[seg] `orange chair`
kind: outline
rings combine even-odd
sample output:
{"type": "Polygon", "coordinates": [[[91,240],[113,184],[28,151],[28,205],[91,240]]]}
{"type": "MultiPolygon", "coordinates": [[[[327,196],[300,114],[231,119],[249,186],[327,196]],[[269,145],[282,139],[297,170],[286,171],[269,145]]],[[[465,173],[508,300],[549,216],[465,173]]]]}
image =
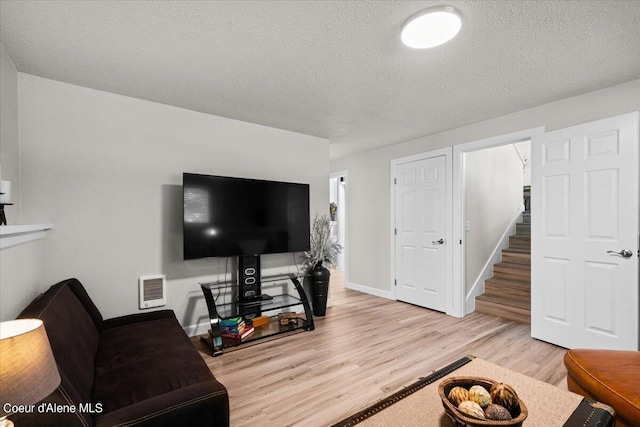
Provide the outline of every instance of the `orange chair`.
{"type": "Polygon", "coordinates": [[[616,426],[640,426],[640,352],[631,351],[572,349],[565,354],[564,362],[568,372],[567,383],[569,390],[589,398],[606,404],[612,407],[616,413],[616,426]]]}

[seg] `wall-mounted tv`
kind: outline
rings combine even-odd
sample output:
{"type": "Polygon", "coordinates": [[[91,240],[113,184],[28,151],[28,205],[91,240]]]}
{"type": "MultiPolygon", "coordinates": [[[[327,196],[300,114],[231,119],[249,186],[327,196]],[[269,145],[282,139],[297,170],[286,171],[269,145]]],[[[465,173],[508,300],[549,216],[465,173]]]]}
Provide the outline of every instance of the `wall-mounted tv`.
{"type": "Polygon", "coordinates": [[[309,184],[304,184],[187,173],[183,173],[183,230],[184,260],[211,257],[221,257],[293,252],[309,250],[310,215],[309,210],[309,184]]]}

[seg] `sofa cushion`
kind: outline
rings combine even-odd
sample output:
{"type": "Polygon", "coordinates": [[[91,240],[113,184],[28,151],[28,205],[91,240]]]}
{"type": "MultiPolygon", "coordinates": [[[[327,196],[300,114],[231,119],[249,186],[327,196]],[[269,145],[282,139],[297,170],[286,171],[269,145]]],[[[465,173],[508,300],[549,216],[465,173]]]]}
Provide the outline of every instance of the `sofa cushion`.
{"type": "Polygon", "coordinates": [[[61,282],[55,286],[68,286],[83,306],[87,313],[91,318],[97,330],[102,330],[103,317],[91,299],[83,285],[75,277],[61,282]]]}
{"type": "Polygon", "coordinates": [[[95,384],[92,402],[102,403],[105,414],[178,389],[213,380],[213,376],[173,315],[169,318],[152,313],[148,314],[148,321],[144,321],[145,315],[127,316],[131,323],[119,320],[117,326],[106,328],[102,331],[99,349],[95,364],[95,384]]]}
{"type": "Polygon", "coordinates": [[[216,427],[229,426],[229,403],[226,389],[214,379],[210,381],[181,388],[98,416],[93,420],[95,427],[124,427],[133,426],[137,427],[188,426],[201,426],[216,427]]]}
{"type": "Polygon", "coordinates": [[[81,400],[75,404],[90,402],[92,395],[94,364],[100,336],[93,319],[86,311],[85,307],[65,281],[53,286],[28,306],[18,317],[23,318],[37,318],[43,321],[59,371],[63,379],[61,386],[69,396],[77,396],[81,400]]]}

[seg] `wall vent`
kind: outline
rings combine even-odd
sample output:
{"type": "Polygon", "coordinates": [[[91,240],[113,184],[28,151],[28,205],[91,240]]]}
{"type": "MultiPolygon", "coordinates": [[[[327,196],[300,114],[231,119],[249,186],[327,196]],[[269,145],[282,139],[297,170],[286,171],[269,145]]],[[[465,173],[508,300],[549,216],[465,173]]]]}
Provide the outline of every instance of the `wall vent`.
{"type": "Polygon", "coordinates": [[[166,305],[166,277],[163,275],[157,275],[153,276],[145,276],[139,278],[139,305],[140,309],[145,309],[162,306],[166,305]]]}

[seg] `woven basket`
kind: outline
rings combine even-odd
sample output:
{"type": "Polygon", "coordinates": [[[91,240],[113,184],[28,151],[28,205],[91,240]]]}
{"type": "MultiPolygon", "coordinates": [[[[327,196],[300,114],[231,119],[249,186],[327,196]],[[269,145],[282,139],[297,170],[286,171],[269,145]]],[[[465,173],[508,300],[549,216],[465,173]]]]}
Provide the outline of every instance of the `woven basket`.
{"type": "Polygon", "coordinates": [[[450,390],[456,386],[460,386],[468,389],[474,385],[482,385],[488,392],[497,381],[491,379],[478,377],[468,377],[452,377],[440,383],[438,389],[443,405],[445,412],[454,422],[458,426],[470,426],[474,427],[493,426],[507,426],[511,427],[522,426],[523,421],[528,417],[528,411],[523,401],[519,398],[520,413],[511,420],[506,421],[488,420],[482,420],[468,415],[458,410],[456,406],[448,400],[448,395],[450,390]]]}

